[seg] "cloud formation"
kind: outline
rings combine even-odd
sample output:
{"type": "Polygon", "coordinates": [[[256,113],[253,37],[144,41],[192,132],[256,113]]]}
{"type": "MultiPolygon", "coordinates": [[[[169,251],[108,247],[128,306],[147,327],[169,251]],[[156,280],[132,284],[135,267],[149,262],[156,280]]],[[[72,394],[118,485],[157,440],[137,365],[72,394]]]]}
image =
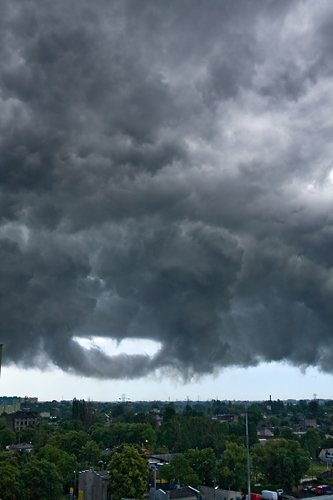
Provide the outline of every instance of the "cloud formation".
{"type": "Polygon", "coordinates": [[[285,2],[248,0],[156,2],[64,1],[13,0],[1,6],[0,41],[0,337],[5,346],[5,360],[25,366],[46,366],[51,362],[66,371],[101,378],[135,378],[161,369],[188,377],[234,365],[249,366],[264,361],[286,361],[301,367],[312,365],[333,372],[333,267],[333,183],[332,144],[333,66],[332,59],[333,5],[326,0],[285,2]],[[109,356],[97,348],[85,349],[74,339],[95,336],[117,339],[134,338],[156,340],[163,346],[156,355],[109,356]]]}

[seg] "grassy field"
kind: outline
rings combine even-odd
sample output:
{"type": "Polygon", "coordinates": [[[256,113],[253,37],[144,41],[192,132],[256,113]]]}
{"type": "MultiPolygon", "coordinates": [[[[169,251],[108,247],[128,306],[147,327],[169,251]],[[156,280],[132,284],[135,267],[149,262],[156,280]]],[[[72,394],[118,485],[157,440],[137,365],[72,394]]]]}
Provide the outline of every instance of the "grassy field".
{"type": "Polygon", "coordinates": [[[327,465],[320,462],[317,462],[313,461],[310,466],[309,470],[306,475],[307,476],[311,477],[316,476],[322,473],[327,471],[327,465]]]}

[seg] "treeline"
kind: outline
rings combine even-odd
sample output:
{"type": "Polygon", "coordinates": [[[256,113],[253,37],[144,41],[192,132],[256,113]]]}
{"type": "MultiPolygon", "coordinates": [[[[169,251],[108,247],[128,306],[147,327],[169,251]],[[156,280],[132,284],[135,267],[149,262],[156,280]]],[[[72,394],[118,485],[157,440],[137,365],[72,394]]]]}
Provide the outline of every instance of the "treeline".
{"type": "MultiPolygon", "coordinates": [[[[50,422],[41,419],[37,427],[22,429],[19,435],[7,428],[4,419],[0,420],[0,494],[2,499],[59,499],[73,487],[78,471],[90,468],[107,469],[117,450],[126,444],[144,454],[173,453],[174,457],[171,463],[162,467],[158,473],[158,479],[181,484],[216,486],[245,491],[246,483],[246,462],[244,409],[213,402],[203,412],[203,407],[195,408],[188,404],[178,407],[174,404],[148,405],[110,404],[98,409],[92,403],[74,400],[70,406],[63,405],[64,413],[58,415],[58,419],[50,422]],[[13,454],[6,451],[6,446],[19,441],[32,442],[33,450],[30,454],[23,452],[13,454]],[[229,422],[221,422],[211,418],[226,409],[236,412],[238,417],[229,422]]],[[[262,488],[282,488],[289,492],[310,467],[311,458],[315,459],[321,447],[333,445],[333,439],[325,437],[325,433],[312,428],[298,438],[289,427],[276,427],[279,439],[269,441],[264,447],[257,442],[257,427],[263,417],[263,406],[253,404],[249,409],[249,429],[251,449],[251,476],[254,483],[260,483],[262,488]]],[[[284,419],[299,418],[299,413],[291,411],[287,413],[284,405],[277,403],[266,419],[280,423],[284,419]]],[[[323,411],[313,404],[308,410],[310,415],[323,411]]],[[[328,413],[322,415],[329,421],[328,413]]]]}

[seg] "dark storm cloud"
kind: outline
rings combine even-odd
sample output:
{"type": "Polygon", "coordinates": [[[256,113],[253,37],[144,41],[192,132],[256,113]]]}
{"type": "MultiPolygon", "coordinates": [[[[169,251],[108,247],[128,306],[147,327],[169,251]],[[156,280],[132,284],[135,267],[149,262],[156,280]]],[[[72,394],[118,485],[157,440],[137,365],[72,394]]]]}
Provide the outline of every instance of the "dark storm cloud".
{"type": "Polygon", "coordinates": [[[7,362],[45,367],[51,362],[66,371],[103,378],[139,377],[160,369],[190,377],[232,365],[252,366],[264,360],[284,360],[303,367],[313,365],[332,372],[333,352],[332,273],[333,237],[332,96],[331,33],[332,5],[326,1],[264,2],[254,1],[104,2],[27,1],[1,4],[0,35],[0,330],[7,362]],[[156,355],[129,355],[109,356],[96,346],[86,350],[77,338],[103,337],[120,341],[125,338],[155,340],[161,346],[156,355]]]}

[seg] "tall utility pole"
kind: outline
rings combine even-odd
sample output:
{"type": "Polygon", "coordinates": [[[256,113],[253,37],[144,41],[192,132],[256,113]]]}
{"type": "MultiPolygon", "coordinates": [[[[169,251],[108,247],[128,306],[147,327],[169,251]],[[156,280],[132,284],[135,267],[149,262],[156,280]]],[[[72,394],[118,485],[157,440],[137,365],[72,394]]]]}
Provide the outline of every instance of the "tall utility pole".
{"type": "Polygon", "coordinates": [[[251,492],[250,473],[250,460],[249,445],[249,441],[248,422],[248,416],[247,407],[246,410],[245,417],[246,437],[246,448],[247,468],[247,478],[248,496],[248,500],[251,500],[251,492]]]}

